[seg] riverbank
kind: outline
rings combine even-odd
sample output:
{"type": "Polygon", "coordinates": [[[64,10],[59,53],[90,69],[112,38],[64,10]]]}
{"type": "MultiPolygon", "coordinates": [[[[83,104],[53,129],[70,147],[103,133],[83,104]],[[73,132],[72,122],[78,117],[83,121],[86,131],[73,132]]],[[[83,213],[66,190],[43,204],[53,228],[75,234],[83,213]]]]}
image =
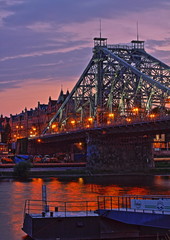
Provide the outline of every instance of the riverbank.
{"type": "MultiPolygon", "coordinates": [[[[53,177],[65,177],[63,178],[72,177],[77,177],[102,176],[115,176],[128,175],[126,176],[134,175],[138,176],[139,175],[170,175],[170,168],[153,168],[147,171],[143,172],[122,172],[104,171],[91,171],[85,167],[50,167],[44,166],[42,167],[31,167],[29,171],[29,178],[34,178],[53,177]]],[[[16,178],[16,176],[14,176],[14,167],[8,167],[2,168],[2,166],[1,165],[0,172],[0,178],[16,178]]]]}

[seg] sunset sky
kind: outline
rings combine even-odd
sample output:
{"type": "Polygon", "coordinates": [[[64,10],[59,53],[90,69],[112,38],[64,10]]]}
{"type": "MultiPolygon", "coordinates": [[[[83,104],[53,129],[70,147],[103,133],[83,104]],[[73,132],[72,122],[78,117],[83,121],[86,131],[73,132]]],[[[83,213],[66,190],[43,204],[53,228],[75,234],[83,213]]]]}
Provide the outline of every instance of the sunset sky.
{"type": "Polygon", "coordinates": [[[139,29],[139,39],[145,41],[145,48],[147,52],[169,65],[170,65],[170,0],[0,0],[0,114],[7,116],[21,112],[26,107],[28,109],[36,107],[39,100],[42,103],[47,103],[50,95],[53,99],[57,99],[62,86],[64,91],[72,89],[87,65],[92,55],[93,42],[93,38],[99,36],[100,24],[100,18],[102,23],[102,36],[108,38],[108,43],[111,44],[127,43],[136,38],[136,26],[138,21],[139,29]]]}

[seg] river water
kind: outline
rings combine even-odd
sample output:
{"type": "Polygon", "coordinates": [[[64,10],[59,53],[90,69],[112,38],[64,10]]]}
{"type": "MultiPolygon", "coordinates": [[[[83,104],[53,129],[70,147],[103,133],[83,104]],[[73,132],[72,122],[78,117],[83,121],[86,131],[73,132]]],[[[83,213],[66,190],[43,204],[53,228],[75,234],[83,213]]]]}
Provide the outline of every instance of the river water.
{"type": "Polygon", "coordinates": [[[148,195],[153,194],[166,195],[170,195],[170,176],[113,176],[111,177],[84,178],[64,179],[51,178],[42,180],[41,178],[31,180],[28,182],[22,182],[11,180],[0,180],[0,240],[20,240],[24,239],[25,233],[21,230],[23,221],[23,217],[24,203],[26,199],[33,199],[37,200],[41,198],[42,183],[47,186],[47,196],[48,200],[65,201],[86,200],[95,201],[98,195],[107,195],[118,196],[126,194],[139,195],[148,195]]]}

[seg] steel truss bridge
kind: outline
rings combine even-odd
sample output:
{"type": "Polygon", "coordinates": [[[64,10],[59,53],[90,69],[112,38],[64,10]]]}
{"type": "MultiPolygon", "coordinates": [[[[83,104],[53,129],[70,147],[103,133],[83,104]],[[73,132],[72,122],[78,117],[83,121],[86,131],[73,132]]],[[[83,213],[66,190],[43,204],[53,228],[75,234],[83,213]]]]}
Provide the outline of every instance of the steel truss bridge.
{"type": "Polygon", "coordinates": [[[107,45],[107,38],[94,38],[94,42],[93,55],[87,66],[69,95],[66,99],[43,131],[43,135],[49,133],[68,131],[80,128],[86,128],[99,126],[103,124],[113,124],[122,120],[128,122],[138,119],[143,121],[143,119],[152,118],[160,116],[164,116],[168,114],[168,110],[167,106],[170,101],[170,67],[164,63],[147,53],[144,48],[144,41],[135,40],[131,42],[131,45],[107,45]]]}
{"type": "Polygon", "coordinates": [[[169,142],[170,132],[170,110],[167,108],[170,103],[170,67],[164,63],[147,53],[144,48],[144,41],[135,40],[131,42],[131,45],[107,45],[107,38],[94,38],[94,45],[92,57],[73,89],[45,128],[41,136],[30,139],[25,139],[25,143],[21,141],[17,146],[18,152],[23,153],[27,146],[27,153],[34,155],[37,154],[45,154],[66,153],[71,161],[75,161],[77,154],[81,153],[85,159],[87,168],[93,171],[110,170],[114,172],[144,171],[154,166],[153,157],[153,142],[156,134],[166,134],[166,142],[169,142]]]}

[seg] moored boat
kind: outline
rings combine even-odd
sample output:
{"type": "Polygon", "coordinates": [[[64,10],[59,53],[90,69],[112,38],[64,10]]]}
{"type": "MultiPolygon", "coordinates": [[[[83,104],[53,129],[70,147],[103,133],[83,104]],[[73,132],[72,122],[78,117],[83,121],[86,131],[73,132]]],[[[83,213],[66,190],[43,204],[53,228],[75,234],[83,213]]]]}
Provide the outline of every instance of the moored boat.
{"type": "Polygon", "coordinates": [[[102,239],[158,239],[161,237],[168,236],[170,227],[170,196],[157,195],[151,196],[136,196],[132,195],[118,196],[100,196],[94,201],[77,201],[71,202],[51,201],[47,201],[46,195],[46,191],[43,191],[42,198],[40,201],[34,200],[27,200],[25,204],[24,218],[23,231],[36,240],[72,240],[89,239],[93,240],[102,239]]]}

